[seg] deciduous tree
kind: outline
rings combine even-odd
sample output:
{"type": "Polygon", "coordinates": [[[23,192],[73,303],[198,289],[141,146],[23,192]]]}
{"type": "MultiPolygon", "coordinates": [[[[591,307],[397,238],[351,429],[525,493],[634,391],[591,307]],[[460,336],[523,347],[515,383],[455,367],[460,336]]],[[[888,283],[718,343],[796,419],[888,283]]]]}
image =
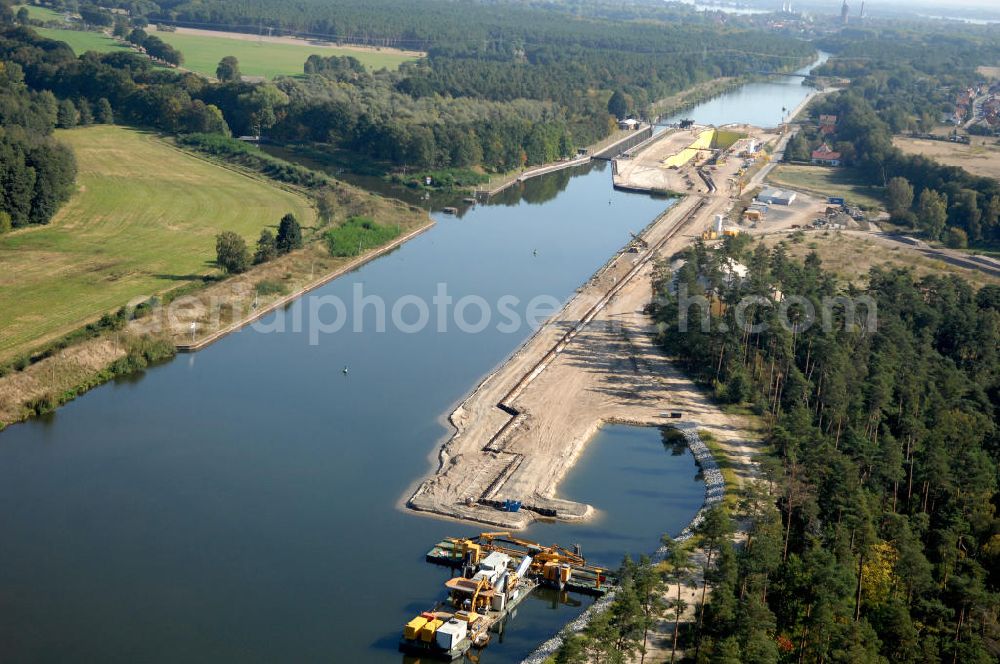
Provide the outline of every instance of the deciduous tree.
{"type": "Polygon", "coordinates": [[[245,272],[251,264],[246,243],[242,237],[231,231],[226,231],[216,236],[216,263],[226,272],[232,274],[239,274],[245,272]]]}

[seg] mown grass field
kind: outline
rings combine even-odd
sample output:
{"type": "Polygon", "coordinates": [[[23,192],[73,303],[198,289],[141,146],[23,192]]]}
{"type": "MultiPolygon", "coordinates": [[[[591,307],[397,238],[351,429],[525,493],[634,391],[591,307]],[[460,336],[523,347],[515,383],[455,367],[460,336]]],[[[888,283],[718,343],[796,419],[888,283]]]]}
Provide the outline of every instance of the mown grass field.
{"type": "Polygon", "coordinates": [[[315,213],[305,197],[212,164],[174,148],[154,135],[115,126],[97,126],[58,132],[58,138],[73,146],[79,165],[78,191],[49,225],[16,231],[0,237],[0,360],[9,359],[73,329],[140,296],[148,296],[181,286],[218,271],[214,265],[216,233],[230,229],[244,236],[251,248],[263,227],[275,229],[282,215],[292,211],[305,227],[315,223],[315,213]]]}
{"type": "Polygon", "coordinates": [[[242,74],[252,76],[263,76],[270,79],[280,75],[299,75],[303,73],[303,65],[310,55],[317,54],[325,57],[349,55],[356,58],[370,69],[375,70],[385,67],[392,69],[412,58],[399,52],[361,50],[271,42],[260,42],[243,38],[173,32],[154,32],[156,36],[180,50],[184,57],[184,67],[209,76],[214,76],[219,62],[225,56],[235,56],[239,61],[242,74]]]}
{"type": "MultiPolygon", "coordinates": [[[[180,50],[184,57],[183,68],[214,77],[219,61],[224,57],[232,55],[239,59],[242,74],[250,76],[263,76],[269,79],[282,75],[300,75],[309,56],[315,53],[326,57],[348,55],[356,58],[372,71],[385,67],[395,70],[401,63],[414,59],[410,56],[396,51],[362,50],[270,42],[263,43],[252,40],[209,35],[163,32],[153,32],[157,36],[180,50]]],[[[118,41],[100,32],[52,28],[34,28],[41,36],[68,43],[77,55],[90,51],[105,53],[129,49],[118,41]]],[[[28,11],[42,9],[30,6],[28,11]]],[[[62,15],[49,12],[58,19],[62,15]]]]}
{"type": "Polygon", "coordinates": [[[884,203],[884,194],[880,188],[865,184],[853,175],[849,169],[806,165],[787,165],[783,164],[776,167],[767,178],[768,182],[776,186],[800,190],[824,197],[842,197],[852,204],[864,207],[881,207],[884,203]]]}
{"type": "Polygon", "coordinates": [[[80,31],[65,29],[43,28],[33,28],[42,36],[54,40],[66,42],[76,54],[80,55],[88,51],[93,51],[104,53],[130,49],[114,39],[102,33],[87,31],[80,31]]]}
{"type": "Polygon", "coordinates": [[[34,20],[43,21],[62,21],[66,18],[64,14],[48,8],[31,5],[16,5],[12,8],[15,13],[19,11],[22,6],[27,7],[29,17],[34,20]]]}

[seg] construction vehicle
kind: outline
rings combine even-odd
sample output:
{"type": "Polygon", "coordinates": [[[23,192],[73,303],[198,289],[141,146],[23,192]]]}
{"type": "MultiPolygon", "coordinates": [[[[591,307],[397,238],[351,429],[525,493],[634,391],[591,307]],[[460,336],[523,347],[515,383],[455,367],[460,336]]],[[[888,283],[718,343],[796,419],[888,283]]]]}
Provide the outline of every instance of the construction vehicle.
{"type": "Polygon", "coordinates": [[[629,233],[633,240],[633,242],[641,248],[644,249],[648,248],[649,246],[648,242],[641,237],[635,233],[630,231],[629,233]]]}

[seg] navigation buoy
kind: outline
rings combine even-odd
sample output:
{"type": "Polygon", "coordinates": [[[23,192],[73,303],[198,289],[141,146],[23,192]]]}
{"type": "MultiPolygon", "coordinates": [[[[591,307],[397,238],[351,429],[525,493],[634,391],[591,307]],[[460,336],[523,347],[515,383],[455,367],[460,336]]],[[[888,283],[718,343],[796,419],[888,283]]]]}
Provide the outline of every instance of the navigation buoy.
{"type": "Polygon", "coordinates": [[[349,371],[347,366],[345,365],[343,369],[342,368],[342,373],[345,375],[347,375],[349,371]]]}
{"type": "Polygon", "coordinates": [[[533,250],[533,255],[536,256],[537,256],[537,249],[533,250]]]}

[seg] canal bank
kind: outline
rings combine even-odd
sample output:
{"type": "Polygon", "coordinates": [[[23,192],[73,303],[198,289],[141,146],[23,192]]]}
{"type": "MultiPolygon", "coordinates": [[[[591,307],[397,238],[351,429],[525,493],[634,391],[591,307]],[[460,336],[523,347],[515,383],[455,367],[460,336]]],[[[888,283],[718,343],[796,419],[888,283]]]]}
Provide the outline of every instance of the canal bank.
{"type": "MultiPolygon", "coordinates": [[[[349,661],[400,662],[396,647],[402,625],[434,599],[443,576],[423,562],[423,551],[442,538],[476,530],[455,522],[416,518],[394,506],[448,432],[439,419],[532,334],[530,327],[504,333],[492,326],[480,333],[343,330],[311,344],[307,331],[293,331],[293,307],[264,317],[269,333],[246,328],[205,349],[132,378],[103,386],[46,418],[12,427],[0,436],[0,523],[5,539],[0,551],[0,660],[18,662],[108,661],[193,662],[349,661]]],[[[455,298],[516,296],[523,305],[541,294],[563,301],[636,232],[663,210],[663,201],[611,191],[609,169],[594,165],[541,176],[457,217],[437,217],[437,226],[394,251],[317,290],[313,294],[351,300],[355,287],[393,303],[404,296],[433,297],[439,283],[448,283],[455,298]]],[[[646,443],[619,447],[607,462],[584,453],[562,483],[562,498],[601,507],[586,525],[535,523],[523,533],[542,542],[580,543],[588,559],[614,567],[623,555],[650,552],[662,532],[680,533],[705,497],[692,457],[646,443]],[[661,490],[632,491],[636,478],[649,476],[661,490]]],[[[517,662],[589,605],[587,598],[541,594],[518,606],[518,615],[485,653],[483,664],[517,662]]],[[[774,91],[764,91],[754,104],[773,105],[774,91]]],[[[729,121],[745,120],[737,107],[729,121]]]]}
{"type": "MultiPolygon", "coordinates": [[[[685,417],[683,406],[659,378],[664,359],[657,350],[649,320],[641,312],[649,297],[652,260],[674,252],[699,233],[690,225],[702,222],[711,209],[708,198],[690,197],[673,205],[585,283],[570,302],[465,400],[449,417],[457,432],[440,450],[434,474],[419,486],[407,502],[410,509],[512,529],[523,529],[539,517],[576,521],[589,519],[595,507],[556,497],[557,488],[596,431],[603,423],[668,424],[672,410],[685,417]],[[521,501],[523,508],[515,513],[495,507],[507,500],[521,501]]],[[[735,422],[726,422],[731,431],[740,429],[735,422]]],[[[720,411],[714,417],[726,420],[720,411]]]]}
{"type": "MultiPolygon", "coordinates": [[[[397,499],[426,468],[427,457],[447,431],[438,418],[533,332],[528,326],[505,332],[493,326],[472,335],[453,326],[410,333],[389,326],[380,333],[371,307],[357,334],[352,324],[311,344],[307,327],[296,333],[294,305],[196,352],[132,378],[102,386],[45,418],[11,427],[0,436],[0,517],[0,660],[16,662],[108,661],[191,662],[341,661],[400,662],[396,647],[402,625],[438,598],[442,572],[423,563],[423,552],[441,538],[478,532],[472,525],[422,519],[396,508],[397,499]]],[[[436,226],[392,252],[309,294],[351,302],[356,289],[391,304],[412,295],[430,302],[443,282],[455,300],[476,295],[492,303],[509,294],[525,305],[541,295],[562,302],[612,254],[662,210],[664,201],[609,192],[607,167],[597,164],[528,181],[516,200],[502,195],[497,205],[479,205],[461,218],[436,215],[436,226]]],[[[572,499],[600,505],[603,516],[582,529],[562,524],[535,524],[524,535],[543,542],[580,543],[587,557],[613,568],[626,550],[638,556],[666,528],[681,529],[701,503],[704,491],[690,454],[675,457],[661,447],[621,455],[619,468],[598,467],[572,499]],[[654,470],[675,484],[671,497],[629,495],[630,479],[640,467],[654,470]],[[663,520],[625,527],[629,511],[667,513],[663,520]]],[[[490,644],[488,663],[516,662],[591,603],[588,598],[538,596],[522,604],[502,641],[490,644]]]]}

